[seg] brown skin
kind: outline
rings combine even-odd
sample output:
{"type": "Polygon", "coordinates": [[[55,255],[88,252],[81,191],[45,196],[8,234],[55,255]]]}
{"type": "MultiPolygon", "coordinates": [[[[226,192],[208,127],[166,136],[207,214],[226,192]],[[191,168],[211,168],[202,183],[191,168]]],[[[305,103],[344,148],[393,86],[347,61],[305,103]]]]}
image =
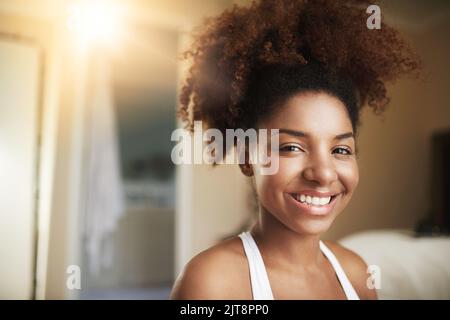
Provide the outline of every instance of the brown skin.
{"type": "MultiPolygon", "coordinates": [[[[329,229],[334,220],[348,204],[359,181],[358,168],[355,155],[356,145],[353,137],[337,141],[332,139],[337,135],[353,131],[346,109],[340,100],[325,93],[311,92],[294,96],[274,114],[266,120],[259,123],[260,128],[283,128],[310,133],[308,138],[298,137],[283,133],[279,135],[279,171],[273,175],[261,175],[258,166],[250,164],[241,165],[241,170],[245,175],[253,176],[259,201],[259,218],[251,232],[263,257],[275,299],[347,299],[329,261],[322,253],[319,246],[320,236],[329,229]],[[326,216],[313,216],[299,212],[292,203],[289,193],[305,190],[310,189],[339,193],[334,209],[326,216]]],[[[171,299],[252,299],[248,266],[241,239],[234,237],[199,254],[188,263],[178,278],[171,294],[171,299]]],[[[335,243],[325,242],[331,251],[335,254],[361,299],[377,299],[376,292],[365,286],[368,276],[366,263],[355,253],[335,243]]]]}

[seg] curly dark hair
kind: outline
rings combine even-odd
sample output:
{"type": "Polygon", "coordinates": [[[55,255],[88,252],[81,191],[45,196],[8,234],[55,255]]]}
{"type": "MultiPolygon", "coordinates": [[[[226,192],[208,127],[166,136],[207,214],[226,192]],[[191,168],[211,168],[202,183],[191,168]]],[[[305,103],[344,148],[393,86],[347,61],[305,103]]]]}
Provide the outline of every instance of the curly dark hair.
{"type": "Polygon", "coordinates": [[[346,107],[355,132],[358,126],[360,110],[367,104],[377,114],[382,114],[389,101],[385,84],[407,74],[417,75],[420,68],[420,59],[398,32],[382,22],[381,29],[369,30],[366,26],[368,1],[356,0],[262,0],[253,2],[247,7],[235,5],[218,16],[206,19],[193,33],[193,42],[190,48],[182,54],[182,59],[191,59],[192,64],[181,89],[178,114],[188,129],[193,130],[193,122],[200,119],[210,128],[217,128],[224,134],[226,129],[249,128],[254,127],[259,119],[267,116],[289,97],[301,91],[324,91],[340,99],[346,107]]]}

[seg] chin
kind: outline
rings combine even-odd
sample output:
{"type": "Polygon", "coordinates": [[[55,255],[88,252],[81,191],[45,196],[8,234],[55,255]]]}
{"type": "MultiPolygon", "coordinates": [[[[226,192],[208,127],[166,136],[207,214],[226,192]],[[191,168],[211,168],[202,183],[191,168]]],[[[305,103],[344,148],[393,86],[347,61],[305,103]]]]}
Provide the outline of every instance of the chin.
{"type": "Polygon", "coordinates": [[[334,219],[332,220],[328,219],[322,220],[314,220],[308,219],[308,221],[299,221],[292,227],[297,233],[307,235],[320,235],[328,231],[330,228],[334,219]]]}

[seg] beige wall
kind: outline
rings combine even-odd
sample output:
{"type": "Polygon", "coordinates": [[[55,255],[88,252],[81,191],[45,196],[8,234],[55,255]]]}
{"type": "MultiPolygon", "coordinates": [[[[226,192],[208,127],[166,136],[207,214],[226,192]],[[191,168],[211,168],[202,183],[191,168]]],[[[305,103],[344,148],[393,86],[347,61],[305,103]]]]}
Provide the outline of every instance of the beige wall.
{"type": "Polygon", "coordinates": [[[41,71],[43,66],[39,47],[34,46],[32,42],[6,37],[0,33],[0,97],[0,233],[1,237],[0,246],[0,260],[9,262],[0,264],[0,299],[28,299],[33,296],[34,273],[36,201],[35,192],[36,187],[37,141],[38,133],[39,97],[42,92],[39,88],[41,71]]]}
{"type": "Polygon", "coordinates": [[[78,255],[78,234],[79,190],[80,167],[82,152],[81,138],[80,134],[83,130],[80,121],[86,96],[84,91],[86,82],[84,70],[86,66],[86,56],[75,50],[65,27],[65,12],[64,2],[51,0],[45,1],[1,1],[0,11],[2,31],[31,39],[42,48],[44,60],[40,122],[39,170],[37,216],[36,226],[38,234],[36,246],[37,250],[36,263],[36,299],[60,299],[71,297],[74,291],[68,292],[66,285],[66,267],[71,264],[79,264],[78,255]]]}
{"type": "Polygon", "coordinates": [[[193,245],[194,251],[198,251],[203,248],[205,243],[213,243],[224,238],[231,236],[245,226],[251,215],[251,204],[254,200],[251,193],[251,189],[248,178],[241,173],[237,165],[225,165],[215,168],[205,165],[196,165],[194,169],[193,186],[193,206],[195,215],[193,221],[193,245]]]}
{"type": "MultiPolygon", "coordinates": [[[[57,220],[61,215],[53,215],[55,203],[60,203],[65,201],[59,197],[56,201],[53,194],[55,184],[62,191],[62,186],[54,182],[54,173],[56,157],[56,147],[58,134],[57,119],[59,112],[58,96],[59,92],[58,46],[55,41],[56,33],[51,20],[37,14],[33,16],[26,10],[27,6],[20,6],[20,2],[5,1],[0,4],[1,31],[7,35],[18,37],[24,37],[39,47],[44,57],[43,62],[44,66],[40,86],[42,90],[40,98],[40,105],[39,124],[40,144],[35,156],[39,157],[38,180],[39,200],[36,208],[35,225],[38,235],[34,244],[36,249],[36,289],[35,296],[40,299],[45,297],[47,287],[52,280],[57,278],[59,273],[48,273],[48,269],[55,265],[51,261],[62,260],[66,257],[60,254],[65,251],[65,241],[57,241],[50,245],[50,230],[65,230],[64,220],[57,220]]],[[[65,272],[61,271],[59,276],[65,272]]]]}

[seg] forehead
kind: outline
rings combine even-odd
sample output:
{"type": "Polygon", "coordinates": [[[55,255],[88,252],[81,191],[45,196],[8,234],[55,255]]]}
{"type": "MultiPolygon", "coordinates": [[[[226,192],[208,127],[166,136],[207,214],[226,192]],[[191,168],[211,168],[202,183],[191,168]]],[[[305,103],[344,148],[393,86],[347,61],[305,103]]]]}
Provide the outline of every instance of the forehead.
{"type": "Polygon", "coordinates": [[[347,132],[352,131],[352,124],[345,106],[339,99],[328,94],[319,92],[315,93],[303,93],[293,96],[283,105],[279,106],[277,110],[268,118],[261,123],[261,126],[268,128],[286,128],[294,130],[298,130],[310,133],[312,136],[317,135],[335,135],[347,132]]]}

